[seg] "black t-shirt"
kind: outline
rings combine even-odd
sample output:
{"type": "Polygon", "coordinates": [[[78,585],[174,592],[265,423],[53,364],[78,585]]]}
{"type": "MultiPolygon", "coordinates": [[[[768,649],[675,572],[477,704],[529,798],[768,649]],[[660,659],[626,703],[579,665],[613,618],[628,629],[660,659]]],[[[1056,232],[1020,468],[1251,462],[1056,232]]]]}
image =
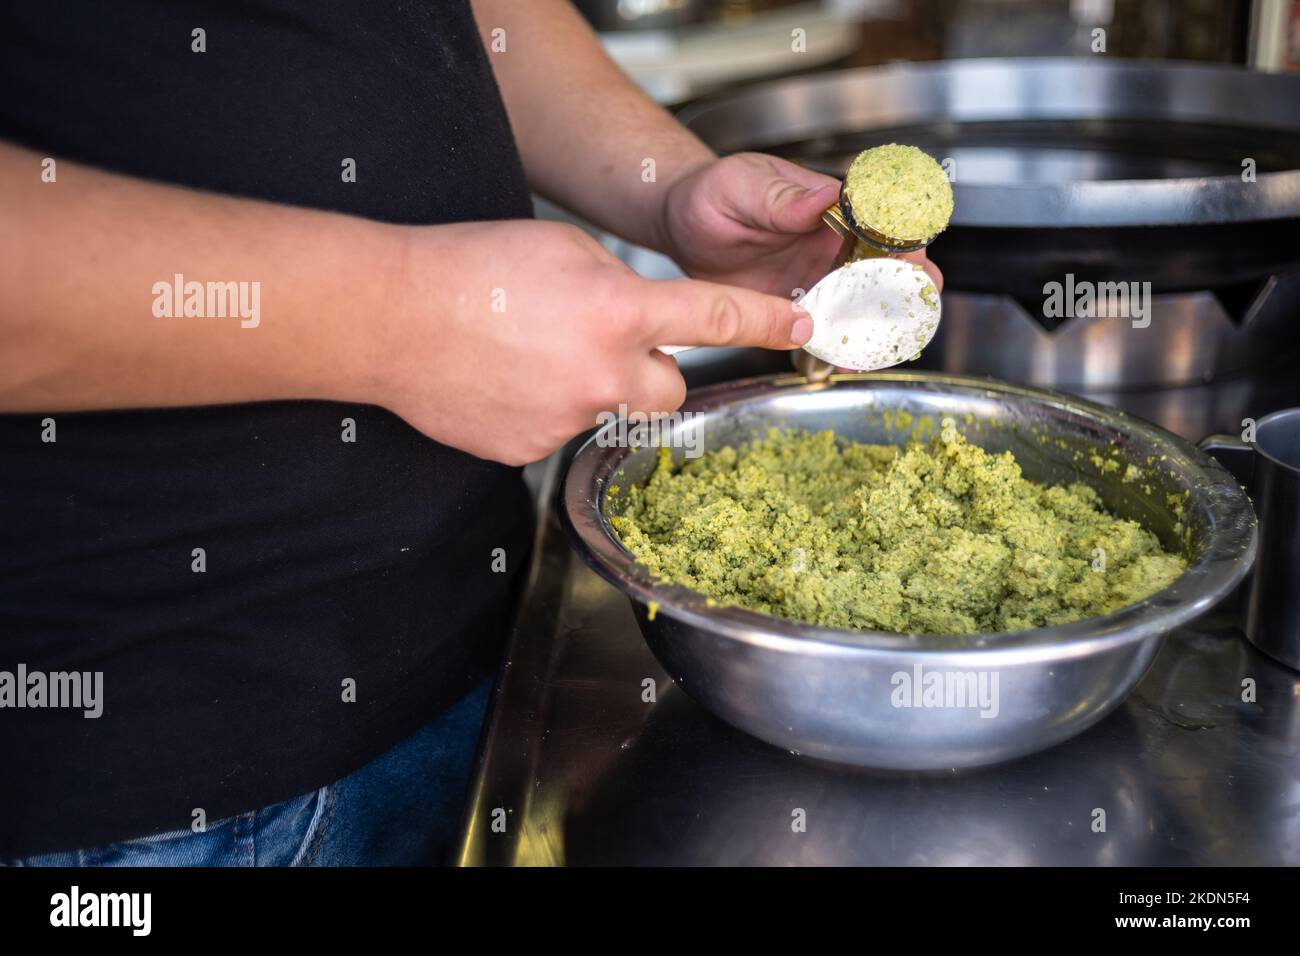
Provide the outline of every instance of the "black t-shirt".
{"type": "MultiPolygon", "coordinates": [[[[0,857],[88,846],[190,825],[197,808],[211,821],[303,793],[349,773],[415,730],[490,671],[498,657],[530,535],[528,499],[519,472],[435,443],[381,408],[302,400],[183,409],[0,416],[0,693],[25,670],[28,702],[34,674],[102,673],[102,716],[87,719],[81,710],[0,706],[0,857]],[[346,418],[355,422],[355,441],[345,441],[346,418]]],[[[467,0],[367,4],[324,0],[113,0],[6,3],[0,13],[0,136],[47,154],[149,179],[409,225],[529,217],[532,209],[512,135],[467,0]],[[342,163],[355,159],[355,182],[344,182],[342,163]],[[193,52],[199,28],[207,51],[193,52]]]]}

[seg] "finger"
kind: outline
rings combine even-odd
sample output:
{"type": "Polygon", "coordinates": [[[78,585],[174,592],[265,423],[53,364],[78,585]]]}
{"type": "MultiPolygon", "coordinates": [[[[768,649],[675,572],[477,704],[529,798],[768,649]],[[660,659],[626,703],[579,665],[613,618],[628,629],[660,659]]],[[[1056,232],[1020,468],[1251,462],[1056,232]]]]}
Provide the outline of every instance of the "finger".
{"type": "Polygon", "coordinates": [[[943,276],[941,271],[928,257],[924,250],[919,250],[915,252],[902,254],[895,257],[922,266],[929,276],[939,292],[943,292],[943,276]]]}
{"type": "Polygon", "coordinates": [[[829,187],[839,191],[840,181],[834,178],[812,170],[791,161],[765,154],[744,154],[758,157],[764,162],[773,175],[791,182],[810,190],[814,190],[829,187]]]}
{"type": "Polygon", "coordinates": [[[638,371],[633,400],[628,403],[630,408],[649,414],[674,411],[684,402],[687,391],[685,381],[675,360],[661,352],[652,349],[647,355],[647,361],[641,365],[638,371]]]}
{"type": "Polygon", "coordinates": [[[759,216],[768,231],[784,234],[800,235],[821,227],[823,212],[838,199],[839,184],[833,181],[828,185],[811,189],[787,180],[776,179],[770,181],[765,194],[769,196],[759,216]]]}
{"type": "Polygon", "coordinates": [[[804,288],[809,288],[830,272],[844,240],[828,228],[820,232],[815,233],[800,241],[800,257],[797,263],[799,267],[796,278],[801,280],[804,288]]]}
{"type": "Polygon", "coordinates": [[[840,184],[838,180],[806,169],[786,160],[761,154],[741,154],[725,161],[727,176],[722,179],[724,208],[732,218],[760,231],[799,235],[818,227],[822,212],[837,200],[840,184]]]}
{"type": "Polygon", "coordinates": [[[811,318],[787,299],[742,288],[693,280],[672,280],[663,282],[646,282],[647,292],[643,298],[647,320],[645,325],[652,338],[651,345],[748,346],[782,349],[798,347],[808,340],[812,332],[811,318]]]}

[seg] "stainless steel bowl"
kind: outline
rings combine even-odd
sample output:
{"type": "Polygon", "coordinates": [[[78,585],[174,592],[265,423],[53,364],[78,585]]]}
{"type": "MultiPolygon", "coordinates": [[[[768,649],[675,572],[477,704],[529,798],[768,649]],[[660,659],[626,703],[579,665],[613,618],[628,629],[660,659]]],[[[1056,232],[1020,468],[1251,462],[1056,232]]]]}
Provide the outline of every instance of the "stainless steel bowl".
{"type": "Polygon", "coordinates": [[[1028,478],[1048,483],[1083,480],[1095,486],[1113,513],[1142,522],[1169,546],[1187,548],[1191,566],[1173,584],[1139,604],[1104,617],[1029,631],[963,636],[909,635],[821,628],[727,607],[709,607],[701,594],[655,582],[619,543],[608,520],[620,506],[622,489],[645,479],[655,463],[656,448],[609,447],[610,431],[599,432],[578,451],[565,478],[562,514],[577,550],[598,573],[630,596],[642,633],[661,664],[688,694],[723,720],[771,744],[823,759],[878,768],[935,770],[991,764],[1047,748],[1084,730],[1117,706],[1143,676],[1169,630],[1203,613],[1230,592],[1250,568],[1256,548],[1256,518],[1241,487],[1218,463],[1180,438],[1115,410],[1063,395],[984,379],[923,373],[887,372],[812,383],[800,377],[768,377],[694,391],[683,410],[695,413],[668,432],[676,456],[693,435],[707,448],[735,444],[775,426],[832,430],[845,438],[879,443],[901,441],[885,411],[904,410],[915,416],[953,417],[968,439],[992,451],[1011,450],[1028,478]],[[1143,469],[1143,479],[1132,482],[1078,463],[1078,451],[1116,456],[1143,469]],[[913,690],[938,680],[941,692],[935,698],[913,690]],[[1186,494],[1180,519],[1170,506],[1171,497],[1186,494]]]}

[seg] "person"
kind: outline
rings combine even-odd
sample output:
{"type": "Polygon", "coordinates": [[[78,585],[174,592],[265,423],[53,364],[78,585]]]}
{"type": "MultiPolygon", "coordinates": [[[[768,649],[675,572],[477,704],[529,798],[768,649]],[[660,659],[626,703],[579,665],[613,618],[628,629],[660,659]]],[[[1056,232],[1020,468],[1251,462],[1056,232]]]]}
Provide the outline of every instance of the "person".
{"type": "Polygon", "coordinates": [[[464,0],[373,6],[329,0],[11,3],[0,14],[0,50],[7,75],[0,107],[0,456],[0,759],[0,860],[18,864],[407,864],[445,861],[457,824],[488,692],[529,548],[532,515],[519,466],[549,455],[611,408],[668,412],[684,401],[684,380],[660,344],[793,348],[809,338],[811,323],[790,301],[829,268],[838,240],[819,222],[839,183],[781,159],[752,153],[719,158],[635,88],[564,0],[464,0]],[[577,227],[532,219],[530,189],[605,229],[672,257],[691,278],[657,283],[639,277],[577,227]]]}

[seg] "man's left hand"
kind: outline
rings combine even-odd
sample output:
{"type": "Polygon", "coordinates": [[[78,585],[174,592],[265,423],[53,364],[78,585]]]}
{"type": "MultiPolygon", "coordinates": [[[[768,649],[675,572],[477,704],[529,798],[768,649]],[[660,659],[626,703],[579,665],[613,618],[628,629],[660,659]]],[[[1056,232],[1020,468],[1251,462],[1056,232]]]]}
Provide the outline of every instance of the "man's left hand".
{"type": "MultiPolygon", "coordinates": [[[[755,153],[742,153],[708,162],[671,184],[661,210],[664,249],[691,277],[740,286],[793,298],[799,289],[807,291],[830,270],[842,240],[820,219],[824,210],[838,200],[840,181],[779,158],[755,153]]],[[[923,265],[940,290],[943,277],[922,251],[900,257],[923,265]]]]}

